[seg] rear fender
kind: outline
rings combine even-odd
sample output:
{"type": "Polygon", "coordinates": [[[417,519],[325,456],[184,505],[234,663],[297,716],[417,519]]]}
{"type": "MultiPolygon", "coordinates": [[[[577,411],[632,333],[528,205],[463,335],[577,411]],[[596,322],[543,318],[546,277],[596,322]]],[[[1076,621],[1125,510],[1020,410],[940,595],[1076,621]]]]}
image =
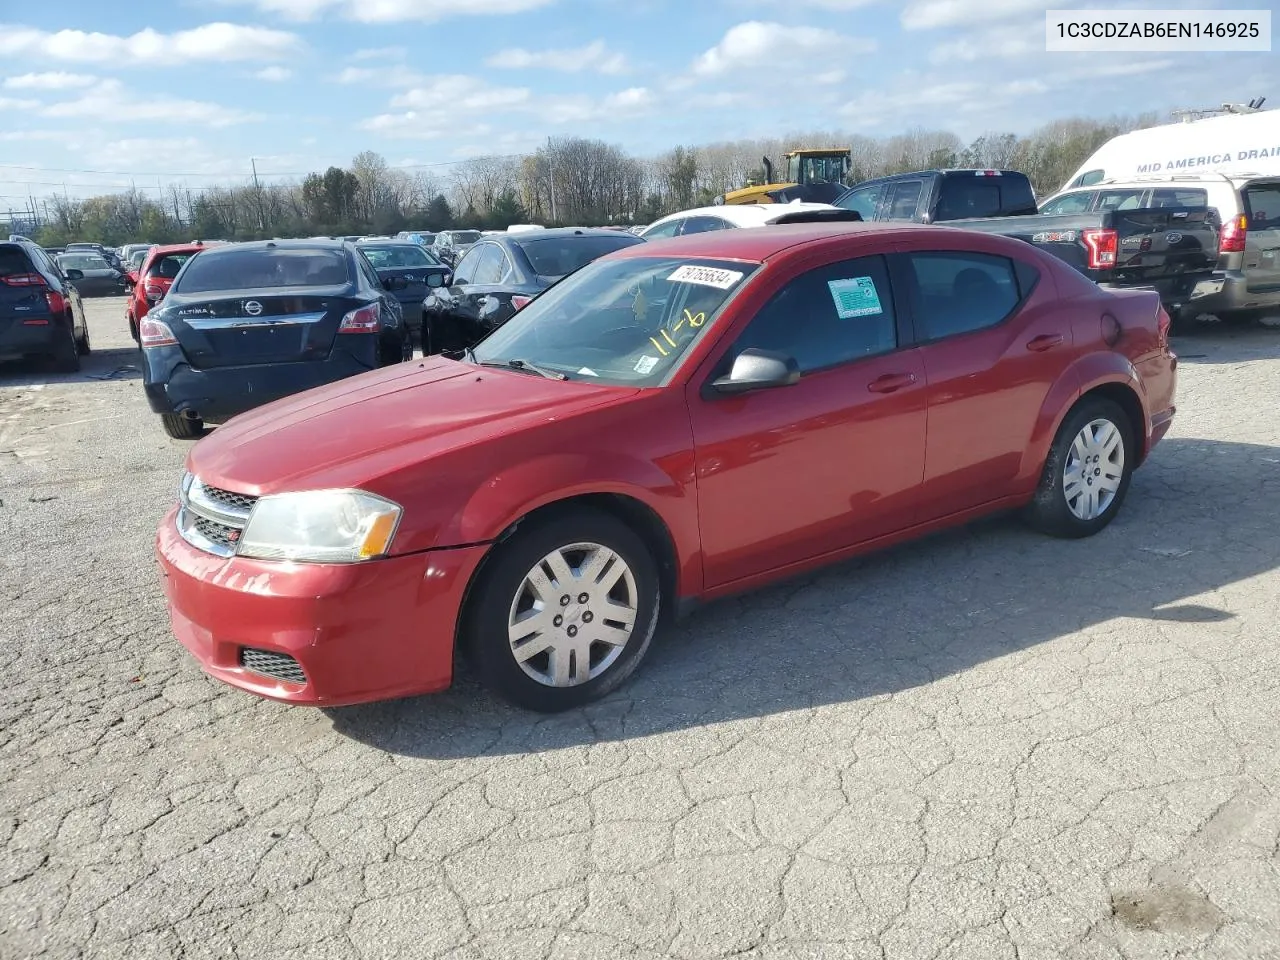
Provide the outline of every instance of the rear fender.
{"type": "Polygon", "coordinates": [[[678,596],[688,596],[702,593],[702,569],[697,519],[697,505],[693,455],[680,455],[678,459],[685,462],[664,464],[663,469],[651,462],[614,453],[596,452],[572,454],[550,454],[519,463],[479,485],[452,522],[439,531],[438,544],[461,544],[493,541],[508,532],[517,522],[536,510],[581,496],[611,494],[630,498],[649,508],[665,525],[676,552],[678,596]]]}
{"type": "MultiPolygon", "coordinates": [[[[1130,389],[1137,397],[1142,408],[1146,410],[1145,396],[1138,373],[1129,359],[1120,353],[1099,351],[1079,358],[1064,371],[1048,392],[1038,415],[1019,470],[1016,484],[1019,491],[1034,490],[1055,437],[1069,412],[1084,394],[1106,384],[1116,384],[1130,389]]],[[[1141,426],[1143,452],[1147,448],[1149,440],[1149,417],[1144,415],[1141,426]]]]}

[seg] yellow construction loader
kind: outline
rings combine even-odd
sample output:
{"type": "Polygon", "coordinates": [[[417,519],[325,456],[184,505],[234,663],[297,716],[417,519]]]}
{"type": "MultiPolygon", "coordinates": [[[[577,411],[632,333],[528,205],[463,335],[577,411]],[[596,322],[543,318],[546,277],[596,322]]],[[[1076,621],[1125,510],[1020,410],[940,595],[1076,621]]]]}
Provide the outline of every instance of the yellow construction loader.
{"type": "Polygon", "coordinates": [[[847,189],[847,180],[851,165],[851,149],[822,149],[796,149],[785,154],[786,181],[775,182],[773,162],[767,157],[762,158],[766,182],[730,191],[715,200],[718,204],[757,204],[786,203],[796,201],[831,203],[847,189]]]}

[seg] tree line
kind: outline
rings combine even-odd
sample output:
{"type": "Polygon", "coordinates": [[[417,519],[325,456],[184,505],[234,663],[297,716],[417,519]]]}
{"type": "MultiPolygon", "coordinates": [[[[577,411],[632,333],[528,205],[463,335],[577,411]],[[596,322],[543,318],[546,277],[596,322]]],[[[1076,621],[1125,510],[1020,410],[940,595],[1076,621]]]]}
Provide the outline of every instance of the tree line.
{"type": "Polygon", "coordinates": [[[56,195],[45,199],[35,240],[50,247],[81,239],[109,244],[181,241],[197,238],[241,240],[320,235],[389,234],[405,230],[502,229],[516,223],[586,226],[647,223],[667,213],[711,203],[717,195],[763,178],[762,156],[780,164],[784,152],[799,147],[849,147],[852,158],[851,183],[881,175],[941,167],[1011,168],[1027,173],[1040,198],[1056,191],[1092,152],[1115,135],[1165,121],[1155,113],[1101,120],[1077,118],[1054,121],[1026,136],[989,132],[966,144],[948,131],[917,129],[883,139],[839,131],[800,131],[783,137],[675,147],[656,157],[640,158],[601,140],[573,137],[555,138],[525,157],[479,157],[458,163],[447,177],[398,169],[374,152],[359,153],[348,167],[332,166],[296,182],[213,187],[197,190],[171,183],[159,198],[134,190],[79,199],[56,195]]]}

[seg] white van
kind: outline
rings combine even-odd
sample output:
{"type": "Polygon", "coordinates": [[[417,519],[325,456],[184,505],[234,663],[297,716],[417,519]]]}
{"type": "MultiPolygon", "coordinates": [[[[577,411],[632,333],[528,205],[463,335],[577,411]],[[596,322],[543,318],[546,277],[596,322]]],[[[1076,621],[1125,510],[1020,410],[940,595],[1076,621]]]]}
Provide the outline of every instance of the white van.
{"type": "Polygon", "coordinates": [[[1120,182],[1142,177],[1170,177],[1183,174],[1216,173],[1232,176],[1280,176],[1280,109],[1241,114],[1231,114],[1175,123],[1139,130],[1113,138],[1097,150],[1063,186],[1063,190],[1107,181],[1120,182]]]}

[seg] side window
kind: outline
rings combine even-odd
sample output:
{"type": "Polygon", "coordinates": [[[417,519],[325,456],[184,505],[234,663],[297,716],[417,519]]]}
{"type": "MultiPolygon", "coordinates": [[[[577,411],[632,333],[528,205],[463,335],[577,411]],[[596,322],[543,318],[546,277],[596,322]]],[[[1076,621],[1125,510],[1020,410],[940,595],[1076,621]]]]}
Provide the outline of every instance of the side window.
{"type": "Polygon", "coordinates": [[[1098,192],[1098,202],[1095,209],[1101,211],[1138,209],[1143,206],[1142,199],[1146,191],[1144,187],[1136,189],[1121,189],[1098,192]]]}
{"type": "Polygon", "coordinates": [[[484,251],[484,247],[476,247],[468,251],[457,264],[454,273],[454,284],[459,285],[474,283],[473,277],[484,251]]]}
{"type": "Polygon", "coordinates": [[[498,247],[499,254],[498,267],[499,276],[495,283],[504,283],[510,278],[513,272],[513,267],[506,251],[498,247]]]}
{"type": "Polygon", "coordinates": [[[1074,180],[1070,186],[1074,187],[1090,186],[1100,182],[1104,179],[1105,171],[1100,169],[1085,172],[1074,180]]]}
{"type": "Polygon", "coordinates": [[[890,185],[887,209],[883,219],[887,220],[906,221],[915,219],[924,184],[922,180],[903,180],[890,185]]]}
{"type": "Polygon", "coordinates": [[[984,254],[955,251],[910,253],[908,259],[916,284],[918,333],[921,340],[934,340],[996,326],[1012,313],[1020,299],[1015,263],[1007,258],[984,254]]]}
{"type": "Polygon", "coordinates": [[[1079,191],[1074,193],[1065,194],[1051,199],[1040,207],[1039,213],[1046,215],[1062,215],[1077,214],[1087,212],[1094,195],[1093,191],[1079,191]]]}
{"type": "Polygon", "coordinates": [[[855,190],[840,199],[837,205],[845,209],[858,212],[862,217],[864,221],[871,221],[875,219],[877,208],[884,191],[884,184],[873,184],[855,190]]]}
{"type": "Polygon", "coordinates": [[[1202,209],[1207,208],[1207,194],[1205,190],[1197,189],[1155,189],[1149,206],[1160,208],[1183,208],[1202,209]]]}
{"type": "Polygon", "coordinates": [[[471,283],[476,284],[496,284],[501,280],[505,264],[505,258],[501,249],[496,244],[487,244],[478,245],[475,249],[481,251],[479,260],[475,268],[471,283]]]}
{"type": "Polygon", "coordinates": [[[885,258],[877,256],[849,260],[817,268],[798,276],[774,295],[756,315],[734,345],[734,355],[750,347],[781,352],[795,358],[804,373],[891,351],[897,347],[896,325],[885,258]]]}
{"type": "Polygon", "coordinates": [[[645,239],[656,239],[667,238],[675,236],[685,222],[682,218],[670,221],[644,233],[645,239]]]}
{"type": "Polygon", "coordinates": [[[707,216],[695,216],[684,220],[680,235],[685,235],[720,230],[726,227],[725,221],[717,217],[707,216]]]}
{"type": "Polygon", "coordinates": [[[1001,209],[1000,187],[994,182],[997,178],[980,178],[972,175],[968,177],[950,176],[943,179],[940,197],[934,219],[938,221],[997,216],[1001,209]]]}
{"type": "Polygon", "coordinates": [[[356,254],[356,261],[359,269],[365,280],[373,289],[377,290],[381,289],[382,284],[380,279],[363,251],[357,249],[356,254]]]}

